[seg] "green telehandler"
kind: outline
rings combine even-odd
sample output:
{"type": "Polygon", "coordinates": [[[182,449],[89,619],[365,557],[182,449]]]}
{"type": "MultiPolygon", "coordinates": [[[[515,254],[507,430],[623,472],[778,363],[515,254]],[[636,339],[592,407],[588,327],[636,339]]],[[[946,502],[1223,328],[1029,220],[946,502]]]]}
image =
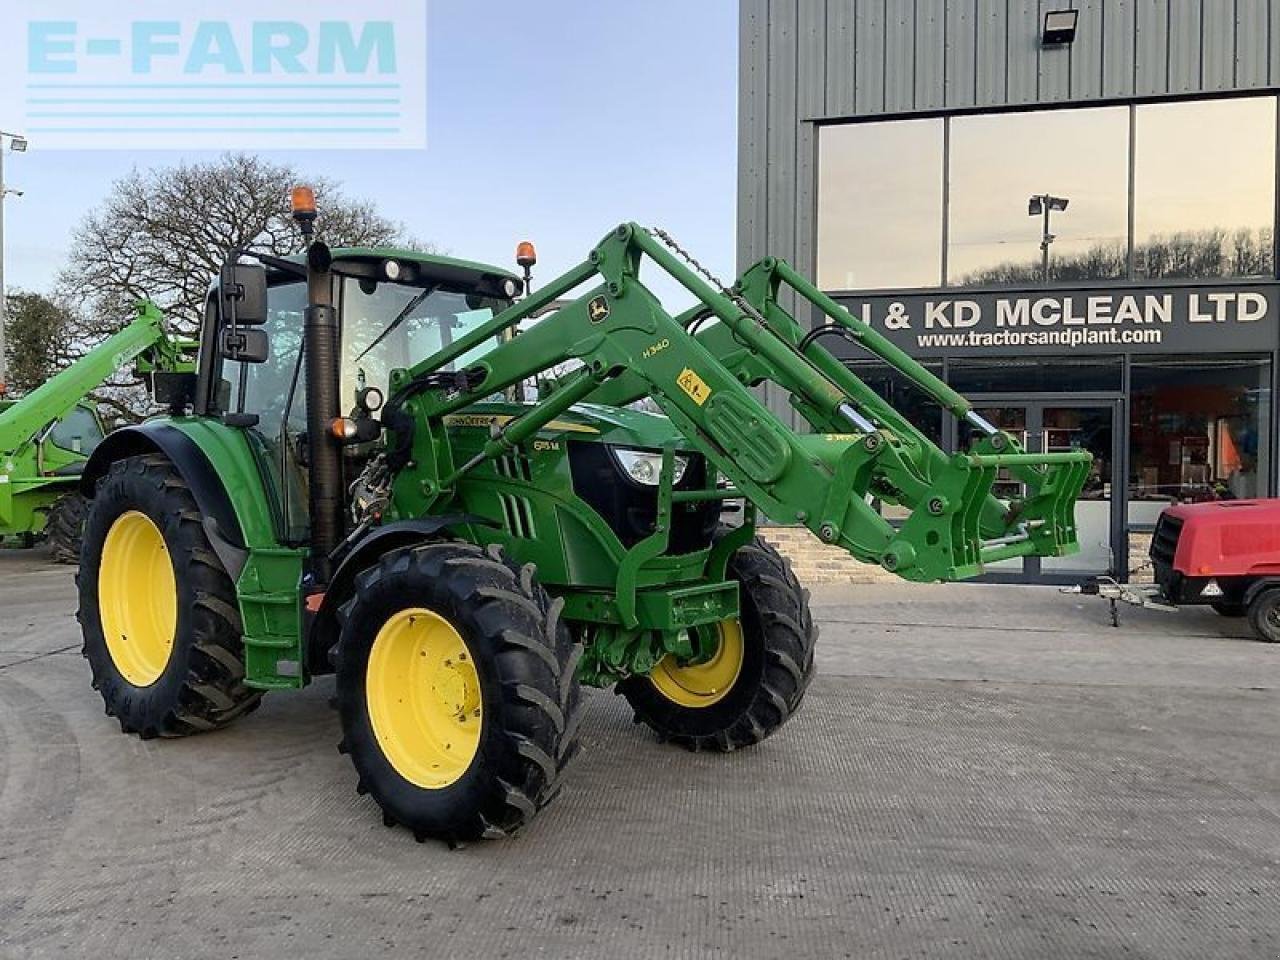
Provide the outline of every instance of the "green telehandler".
{"type": "Polygon", "coordinates": [[[255,708],[266,691],[295,689],[333,672],[343,751],[388,824],[452,844],[507,835],[525,825],[556,793],[578,740],[582,686],[613,686],[660,737],[693,750],[729,751],[767,738],[797,710],[812,675],[815,632],[805,593],[780,555],[755,533],[758,514],[805,526],[823,541],[913,581],[966,579],[998,559],[1075,551],[1074,503],[1091,465],[1087,452],[1030,455],[976,414],[969,403],[777,259],[763,260],[726,288],[689,259],[666,234],[624,223],[606,236],[583,263],[531,294],[532,247],[520,245],[523,277],[486,265],[395,249],[331,249],[314,235],[315,203],[303,187],[293,197],[308,251],[295,259],[230,252],[208,300],[198,365],[171,414],[112,434],[92,453],[81,483],[91,501],[79,584],[85,655],[108,714],[140,737],[178,736],[219,727],[255,708]],[[824,336],[844,336],[896,368],[982,436],[968,452],[944,454],[823,346],[824,336]],[[663,271],[696,298],[694,308],[673,317],[640,280],[642,263],[663,271]],[[784,389],[813,433],[791,430],[751,389],[769,381],[784,389]],[[1027,496],[1004,503],[990,493],[999,470],[1024,482],[1027,496]],[[784,289],[821,319],[809,330],[783,308],[784,289]],[[899,526],[885,521],[872,499],[908,510],[899,526]],[[649,399],[662,415],[636,408],[649,399]]]}
{"type": "Polygon", "coordinates": [[[87,459],[104,438],[104,429],[95,406],[84,398],[119,369],[136,360],[139,369],[148,372],[192,365],[185,353],[192,345],[181,345],[166,334],[162,313],[153,304],[144,303],[131,323],[20,399],[0,399],[0,537],[13,537],[29,548],[42,533],[49,542],[52,558],[58,562],[78,564],[86,501],[79,488],[79,478],[87,459]]]}

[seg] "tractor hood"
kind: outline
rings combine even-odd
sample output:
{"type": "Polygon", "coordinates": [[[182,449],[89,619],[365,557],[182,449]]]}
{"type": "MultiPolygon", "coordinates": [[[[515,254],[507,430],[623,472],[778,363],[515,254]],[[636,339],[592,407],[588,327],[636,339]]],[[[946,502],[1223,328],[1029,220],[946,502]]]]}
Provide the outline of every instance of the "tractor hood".
{"type": "MultiPolygon", "coordinates": [[[[693,449],[665,416],[636,410],[584,403],[576,405],[551,422],[539,433],[543,436],[565,436],[578,440],[597,440],[610,445],[643,448],[659,449],[670,440],[675,440],[677,450],[686,451],[693,449]]],[[[533,408],[528,404],[496,403],[475,404],[466,414],[454,414],[444,417],[449,428],[489,428],[493,425],[502,426],[533,408]]]]}

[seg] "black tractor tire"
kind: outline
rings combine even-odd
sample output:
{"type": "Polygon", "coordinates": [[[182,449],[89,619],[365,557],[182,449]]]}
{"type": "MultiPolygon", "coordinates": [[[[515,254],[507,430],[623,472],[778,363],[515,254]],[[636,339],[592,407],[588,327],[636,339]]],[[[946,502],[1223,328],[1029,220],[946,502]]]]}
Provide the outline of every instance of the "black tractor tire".
{"type": "Polygon", "coordinates": [[[99,482],[85,521],[83,560],[77,577],[84,644],[82,651],[92,670],[92,685],[103,698],[106,715],[116,717],[122,731],[147,739],[157,736],[181,736],[223,727],[258,706],[263,693],[246,686],[241,622],[234,585],[206,537],[198,507],[185,481],[169,460],[159,455],[134,456],[115,462],[99,482]],[[109,532],[127,514],[136,520],[139,513],[158,529],[172,569],[172,584],[139,579],[134,594],[144,599],[154,589],[176,591],[176,610],[171,647],[157,678],[141,686],[129,681],[114,658],[104,630],[102,598],[103,555],[109,532]]]}
{"type": "Polygon", "coordinates": [[[1249,604],[1248,615],[1250,625],[1258,640],[1270,643],[1280,643],[1280,587],[1274,587],[1259,592],[1249,604]]]}
{"type": "MultiPolygon", "coordinates": [[[[340,638],[331,651],[343,737],[338,750],[349,755],[358,775],[357,792],[370,794],[382,810],[384,825],[406,827],[420,843],[430,837],[452,845],[507,836],[524,827],[558,792],[566,766],[575,754],[583,702],[575,673],[582,650],[560,618],[563,600],[552,600],[537,581],[534,565],[516,566],[497,548],[446,540],[392,550],[356,578],[353,595],[339,610],[340,638]],[[400,690],[410,703],[379,692],[380,677],[409,675],[378,666],[374,644],[392,643],[397,623],[412,625],[425,608],[438,635],[456,637],[473,664],[464,675],[446,659],[442,665],[467,678],[456,709],[440,692],[450,683],[435,666],[438,654],[412,642],[409,662],[424,664],[418,682],[400,690]],[[374,716],[390,717],[389,709],[422,725],[420,709],[461,725],[473,739],[460,756],[442,756],[451,773],[430,784],[417,776],[431,758],[442,758],[437,742],[428,758],[401,746],[401,767],[379,738],[374,716]],[[478,734],[465,724],[473,716],[479,724],[478,734]],[[421,759],[423,768],[404,769],[421,759]]],[[[405,719],[384,720],[383,736],[402,745],[387,730],[405,719]]]]}
{"type": "Polygon", "coordinates": [[[726,752],[759,743],[779,729],[798,710],[814,672],[814,652],[817,635],[809,607],[808,592],[801,587],[788,562],[767,542],[758,536],[731,555],[727,574],[738,581],[743,648],[741,668],[724,698],[705,706],[684,706],[665,695],[650,676],[622,680],[617,689],[634,709],[636,722],[648,725],[662,739],[694,751],[707,750],[726,752]]]}
{"type": "Polygon", "coordinates": [[[74,491],[62,496],[50,506],[46,521],[45,534],[50,550],[52,560],[57,563],[74,565],[79,564],[83,540],[84,526],[89,501],[80,492],[74,491]]]}

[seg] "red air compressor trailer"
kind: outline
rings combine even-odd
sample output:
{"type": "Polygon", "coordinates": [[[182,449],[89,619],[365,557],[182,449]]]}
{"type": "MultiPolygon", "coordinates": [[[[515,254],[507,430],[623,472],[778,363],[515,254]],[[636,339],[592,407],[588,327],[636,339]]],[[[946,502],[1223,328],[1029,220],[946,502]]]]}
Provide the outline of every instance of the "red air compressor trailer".
{"type": "Polygon", "coordinates": [[[1251,499],[1176,505],[1164,510],[1157,523],[1149,555],[1156,583],[1150,585],[1122,584],[1107,578],[1072,588],[1072,592],[1099,595],[1111,601],[1114,623],[1117,601],[1164,609],[1190,605],[1208,605],[1225,617],[1247,616],[1257,638],[1267,642],[1280,642],[1280,499],[1251,499]]]}

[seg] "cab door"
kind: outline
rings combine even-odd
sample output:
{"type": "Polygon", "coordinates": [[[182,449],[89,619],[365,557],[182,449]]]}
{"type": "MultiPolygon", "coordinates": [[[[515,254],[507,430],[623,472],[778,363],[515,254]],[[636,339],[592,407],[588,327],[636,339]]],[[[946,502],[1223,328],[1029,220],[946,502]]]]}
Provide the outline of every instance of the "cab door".
{"type": "Polygon", "coordinates": [[[306,283],[291,279],[268,287],[265,322],[258,327],[266,336],[268,347],[266,361],[251,364],[222,357],[215,380],[216,408],[231,422],[242,425],[265,482],[280,541],[292,545],[303,544],[310,534],[306,477],[302,450],[306,427],[305,380],[302,347],[307,294],[306,283]],[[234,415],[243,410],[244,418],[234,415]]]}

